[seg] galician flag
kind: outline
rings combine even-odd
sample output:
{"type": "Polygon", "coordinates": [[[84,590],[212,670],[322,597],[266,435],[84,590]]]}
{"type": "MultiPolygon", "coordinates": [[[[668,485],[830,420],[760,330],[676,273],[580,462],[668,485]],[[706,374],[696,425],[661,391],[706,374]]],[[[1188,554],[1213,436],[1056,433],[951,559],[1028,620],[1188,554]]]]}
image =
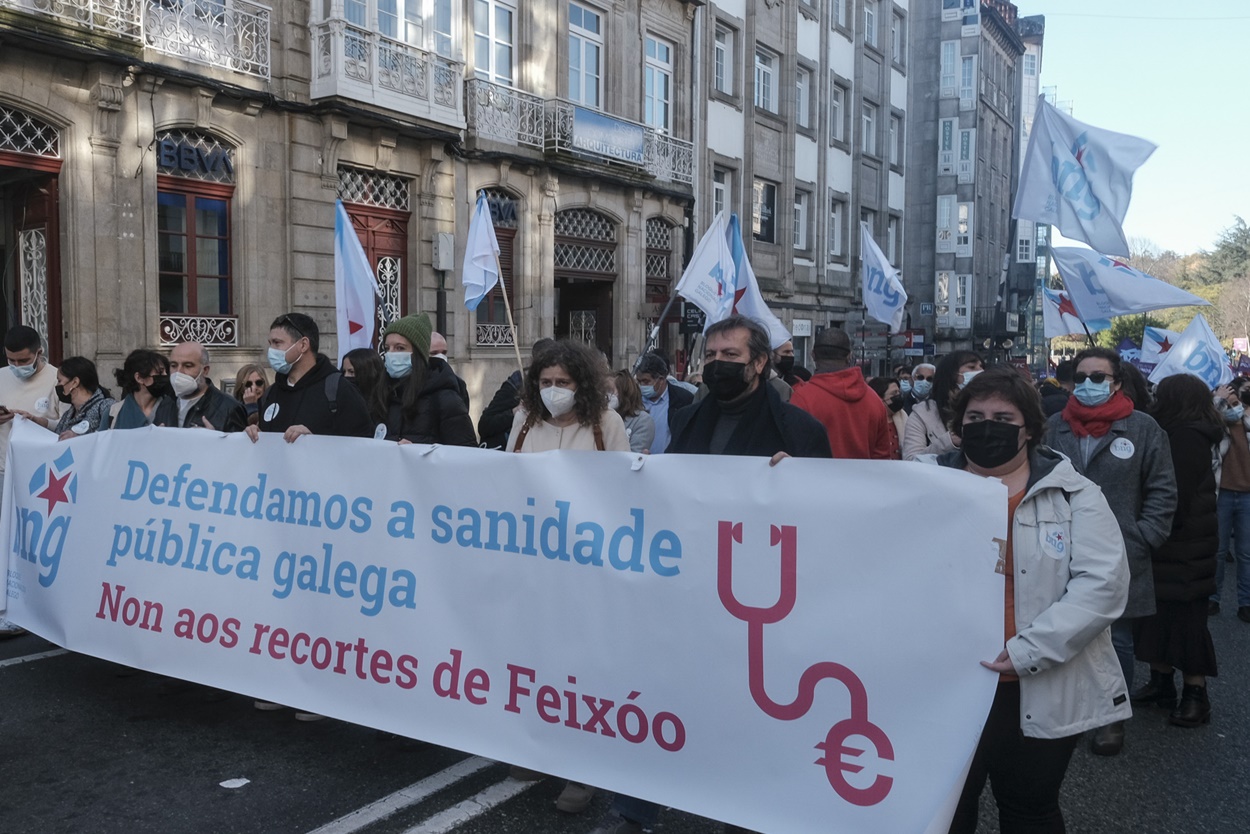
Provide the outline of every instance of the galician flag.
{"type": "Polygon", "coordinates": [[[1068,293],[1044,287],[1042,298],[1044,326],[1044,335],[1048,339],[1071,334],[1085,335],[1087,327],[1090,333],[1110,328],[1110,320],[1097,320],[1086,322],[1085,327],[1068,293]]]}
{"type": "Polygon", "coordinates": [[[1066,237],[1083,241],[1098,252],[1127,257],[1130,251],[1121,225],[1130,203],[1134,171],[1150,157],[1156,146],[1146,140],[1086,125],[1052,107],[1043,95],[1040,99],[1023,164],[1013,211],[1013,217],[1056,226],[1066,237]]]}
{"type": "Polygon", "coordinates": [[[1234,377],[1229,362],[1221,344],[1211,329],[1204,316],[1197,314],[1175,344],[1170,348],[1148,378],[1150,382],[1157,383],[1167,377],[1182,373],[1189,373],[1201,378],[1211,390],[1228,382],[1234,377]]]}
{"type": "Polygon", "coordinates": [[[470,310],[476,310],[480,302],[500,281],[498,257],[500,251],[493,225],[485,192],[481,191],[478,196],[474,213],[470,221],[461,278],[465,293],[465,307],[470,310]]]}
{"type": "MultiPolygon", "coordinates": [[[[754,319],[768,329],[770,336],[771,348],[775,350],[786,342],[791,340],[791,334],[767,306],[763,298],[754,272],[746,255],[738,216],[735,212],[730,218],[727,233],[727,240],[734,266],[734,300],[732,312],[754,319]]],[[[708,323],[712,322],[709,316],[708,323]]]]}
{"type": "Polygon", "coordinates": [[[1181,339],[1181,334],[1174,331],[1147,326],[1144,329],[1141,358],[1142,363],[1154,366],[1160,363],[1170,351],[1181,339]]]}
{"type": "Polygon", "coordinates": [[[699,242],[674,291],[697,306],[705,313],[708,325],[721,320],[731,315],[734,302],[734,287],[736,271],[728,243],[726,220],[723,212],[718,214],[699,242]]]}
{"type": "Polygon", "coordinates": [[[1057,269],[1077,309],[1085,320],[1140,313],[1171,307],[1209,305],[1208,301],[1131,267],[1121,261],[1101,255],[1089,249],[1073,247],[1056,247],[1051,250],[1057,269]]]}
{"type": "Polygon", "coordinates": [[[892,266],[872,236],[867,224],[861,220],[861,239],[860,243],[862,294],[867,313],[872,318],[889,326],[891,332],[901,332],[905,312],[904,308],[908,298],[900,279],[900,272],[892,266]]]}
{"type": "Polygon", "coordinates": [[[353,349],[372,346],[376,317],[375,297],[378,289],[376,279],[360,240],[352,225],[342,201],[338,199],[336,207],[334,254],[337,339],[340,365],[344,355],[353,349]]]}

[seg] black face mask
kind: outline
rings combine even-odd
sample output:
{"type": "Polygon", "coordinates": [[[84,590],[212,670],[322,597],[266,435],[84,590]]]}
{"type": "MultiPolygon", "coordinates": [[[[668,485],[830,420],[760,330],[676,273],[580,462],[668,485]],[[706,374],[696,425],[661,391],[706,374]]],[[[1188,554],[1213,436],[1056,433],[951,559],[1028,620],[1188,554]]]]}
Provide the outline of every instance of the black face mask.
{"type": "Polygon", "coordinates": [[[64,404],[70,404],[72,400],[71,394],[65,392],[64,388],[60,383],[55,386],[55,393],[59,401],[64,404]]]}
{"type": "Polygon", "coordinates": [[[168,375],[156,375],[152,383],[146,386],[148,393],[153,397],[158,399],[174,394],[168,375]]]}
{"type": "Polygon", "coordinates": [[[793,370],[795,363],[795,357],[791,355],[778,358],[773,364],[780,375],[785,376],[790,375],[793,370]]]}
{"type": "Polygon", "coordinates": [[[988,420],[966,424],[962,428],[961,449],[969,461],[986,470],[995,469],[1011,461],[1021,449],[1019,437],[1021,426],[988,420]]]}
{"type": "Polygon", "coordinates": [[[903,408],[904,403],[902,396],[897,396],[888,401],[887,406],[892,413],[896,412],[903,408]]]}
{"type": "Polygon", "coordinates": [[[745,378],[746,363],[715,360],[705,364],[703,375],[704,382],[713,396],[719,401],[730,401],[735,399],[745,392],[749,384],[745,378]]]}

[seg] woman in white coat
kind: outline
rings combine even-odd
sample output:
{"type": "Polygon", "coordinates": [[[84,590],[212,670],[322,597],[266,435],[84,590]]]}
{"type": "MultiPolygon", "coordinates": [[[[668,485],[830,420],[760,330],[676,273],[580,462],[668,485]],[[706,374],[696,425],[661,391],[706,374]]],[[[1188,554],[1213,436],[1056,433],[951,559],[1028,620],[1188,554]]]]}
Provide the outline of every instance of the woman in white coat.
{"type": "Polygon", "coordinates": [[[982,666],[999,676],[998,687],[950,831],[975,832],[979,797],[987,778],[991,780],[1003,834],[1065,831],[1058,795],[1073,750],[1082,732],[1131,715],[1127,690],[1108,630],[1124,608],[1128,592],[1129,570],[1119,526],[1099,488],[1077,472],[1066,458],[1039,444],[1046,424],[1038,393],[1015,369],[997,368],[971,379],[953,402],[951,427],[960,448],[938,458],[938,463],[1002,481],[1007,488],[1008,537],[1004,552],[1004,649],[982,666]]]}
{"type": "Polygon", "coordinates": [[[903,460],[914,460],[923,455],[937,455],[950,451],[954,446],[950,431],[951,405],[960,390],[984,368],[980,356],[971,351],[957,351],[942,357],[933,373],[931,393],[928,399],[916,403],[906,421],[901,450],[903,460]]]}

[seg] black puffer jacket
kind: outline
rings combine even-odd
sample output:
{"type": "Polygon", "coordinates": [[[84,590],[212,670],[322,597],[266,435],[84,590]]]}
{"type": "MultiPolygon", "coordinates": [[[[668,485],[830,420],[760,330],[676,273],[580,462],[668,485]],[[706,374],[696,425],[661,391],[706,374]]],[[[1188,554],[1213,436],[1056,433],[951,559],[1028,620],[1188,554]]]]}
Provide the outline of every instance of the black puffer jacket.
{"type": "Polygon", "coordinates": [[[205,418],[216,430],[227,433],[242,431],[248,424],[246,411],[242,403],[217,389],[210,378],[204,395],[188,410],[186,417],[181,426],[178,423],[178,400],[169,396],[161,400],[154,415],[153,423],[159,426],[201,428],[205,418]]]}
{"type": "Polygon", "coordinates": [[[1218,426],[1202,423],[1187,423],[1167,430],[1176,477],[1178,498],[1170,537],[1152,556],[1155,592],[1157,599],[1167,601],[1190,601],[1208,596],[1215,591],[1216,554],[1218,546],[1218,526],[1216,488],[1211,449],[1219,444],[1223,434],[1218,426]]]}
{"type": "Polygon", "coordinates": [[[408,378],[393,380],[391,384],[387,423],[387,439],[395,441],[405,439],[413,443],[476,446],[477,440],[466,406],[460,395],[457,377],[441,359],[427,362],[424,381],[417,400],[414,414],[404,415],[403,400],[408,378]]]}

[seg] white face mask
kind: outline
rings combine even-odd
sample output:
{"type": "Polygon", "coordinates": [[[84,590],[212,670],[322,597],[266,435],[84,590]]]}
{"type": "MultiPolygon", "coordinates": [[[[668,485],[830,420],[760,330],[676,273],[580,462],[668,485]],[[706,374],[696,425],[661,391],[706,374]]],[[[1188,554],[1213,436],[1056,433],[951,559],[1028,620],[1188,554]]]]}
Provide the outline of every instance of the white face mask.
{"type": "Polygon", "coordinates": [[[575,398],[575,391],[571,389],[552,386],[541,390],[540,395],[543,402],[547,409],[553,417],[560,417],[572,410],[575,398]]]}
{"type": "Polygon", "coordinates": [[[619,398],[617,394],[613,393],[608,396],[608,410],[616,411],[619,407],[619,398]]]}
{"type": "Polygon", "coordinates": [[[179,398],[187,398],[191,396],[199,389],[200,381],[200,375],[194,377],[180,372],[174,372],[170,377],[170,384],[175,394],[179,398]]]}

